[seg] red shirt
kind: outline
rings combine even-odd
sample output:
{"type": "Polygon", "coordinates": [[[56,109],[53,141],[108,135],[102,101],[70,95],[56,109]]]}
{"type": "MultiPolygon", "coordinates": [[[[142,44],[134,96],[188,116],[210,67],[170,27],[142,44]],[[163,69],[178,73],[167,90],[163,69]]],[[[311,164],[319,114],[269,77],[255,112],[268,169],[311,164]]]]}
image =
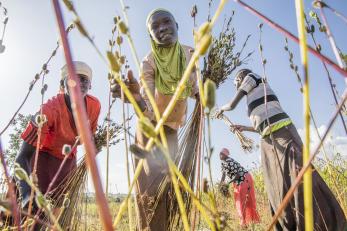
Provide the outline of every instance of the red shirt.
{"type": "MultiPolygon", "coordinates": [[[[78,135],[76,126],[75,125],[72,112],[70,112],[65,100],[64,94],[58,94],[42,105],[42,112],[47,118],[47,122],[43,126],[41,130],[40,151],[48,153],[60,159],[63,159],[62,149],[65,143],[66,144],[73,146],[78,135]]],[[[88,117],[92,132],[95,133],[101,106],[97,98],[96,98],[88,94],[85,98],[87,115],[88,117]]],[[[25,130],[21,135],[21,138],[28,143],[36,147],[38,135],[37,134],[38,127],[31,121],[25,130]]],[[[73,158],[76,153],[76,148],[75,148],[69,158],[73,158]]]]}

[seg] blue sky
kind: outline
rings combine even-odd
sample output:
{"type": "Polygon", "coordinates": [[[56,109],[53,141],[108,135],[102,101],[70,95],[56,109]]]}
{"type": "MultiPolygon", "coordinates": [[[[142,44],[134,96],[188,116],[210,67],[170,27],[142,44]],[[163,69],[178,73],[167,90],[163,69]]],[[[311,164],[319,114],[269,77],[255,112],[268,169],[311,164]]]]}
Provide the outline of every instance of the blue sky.
{"type": "MultiPolygon", "coordinates": [[[[32,1],[4,0],[3,4],[8,10],[9,21],[4,40],[5,52],[0,54],[1,98],[0,96],[1,113],[0,128],[4,127],[24,97],[30,82],[48,57],[55,46],[58,36],[58,31],[51,1],[43,0],[32,1]]],[[[263,40],[264,54],[267,60],[266,72],[270,84],[276,93],[283,107],[293,120],[300,132],[303,127],[303,115],[302,96],[295,76],[289,67],[288,57],[284,50],[284,36],[264,24],[263,31],[263,40]]],[[[207,17],[208,1],[190,1],[186,0],[168,1],[158,0],[152,1],[130,0],[125,2],[130,7],[129,12],[130,31],[133,37],[138,54],[142,59],[149,51],[150,47],[149,38],[145,24],[146,16],[153,8],[162,7],[168,9],[173,13],[179,25],[179,38],[182,43],[193,46],[192,34],[193,22],[190,16],[190,9],[196,3],[198,7],[197,24],[203,23],[207,17]]],[[[85,0],[74,2],[83,22],[102,52],[106,52],[113,24],[113,17],[122,14],[119,1],[102,0],[98,1],[85,0]]],[[[93,86],[91,93],[99,98],[102,104],[102,111],[100,122],[106,113],[108,96],[107,69],[88,42],[75,30],[70,33],[69,37],[74,59],[87,62],[93,69],[93,86]]],[[[261,74],[262,70],[258,48],[258,25],[261,21],[242,8],[233,1],[229,1],[226,6],[214,30],[215,35],[220,31],[224,16],[228,16],[233,9],[235,13],[233,24],[236,30],[239,47],[248,34],[252,35],[245,51],[256,51],[246,66],[261,74]]],[[[311,104],[313,113],[322,132],[333,111],[334,104],[325,72],[319,60],[310,54],[309,59],[309,71],[311,82],[311,104]]],[[[229,148],[233,157],[243,165],[249,168],[255,163],[259,163],[259,150],[252,154],[243,154],[236,139],[221,121],[212,121],[212,141],[214,148],[218,151],[224,147],[229,148]]],[[[249,0],[245,2],[254,7],[293,33],[297,34],[294,1],[261,1],[249,0]]],[[[127,188],[125,178],[126,174],[124,166],[124,144],[122,143],[111,149],[110,170],[110,192],[125,192],[127,188]]],[[[50,72],[46,79],[48,89],[45,100],[57,93],[60,76],[60,68],[64,63],[63,52],[59,50],[57,56],[53,59],[48,68],[50,72]]],[[[347,52],[347,45],[345,41],[347,34],[346,25],[327,10],[327,16],[338,45],[342,51],[347,52]]],[[[222,105],[230,100],[236,92],[230,79],[217,90],[217,105],[222,105]]],[[[38,83],[34,89],[26,104],[20,112],[24,114],[33,113],[40,107],[40,87],[38,83]]],[[[226,114],[234,123],[250,125],[246,112],[246,105],[244,99],[235,111],[226,114]]],[[[346,137],[339,120],[335,126],[330,138],[330,144],[337,145],[342,151],[346,146],[346,137]]],[[[335,60],[329,45],[323,34],[316,33],[318,41],[322,45],[324,54],[335,60]]],[[[341,95],[345,87],[344,78],[330,68],[333,79],[341,95]]],[[[326,1],[332,6],[340,10],[343,14],[347,15],[347,2],[339,1],[326,1]]],[[[220,167],[218,157],[215,153],[213,160],[213,173],[214,179],[220,179],[220,167]]],[[[101,152],[97,157],[103,180],[105,177],[105,152],[101,152]]],[[[117,102],[112,112],[112,118],[116,121],[121,121],[121,104],[117,102]]],[[[298,46],[290,41],[289,46],[294,53],[294,62],[299,65],[300,57],[298,46]]],[[[137,72],[127,43],[122,47],[130,62],[131,69],[137,72]]],[[[74,18],[63,6],[64,15],[66,25],[74,18]]],[[[9,131],[2,138],[4,147],[7,147],[9,131]]],[[[310,1],[305,1],[305,8],[307,12],[312,9],[310,1]]],[[[260,137],[253,134],[246,134],[258,142],[260,137]]],[[[213,1],[211,13],[215,11],[218,1],[213,1]]]]}

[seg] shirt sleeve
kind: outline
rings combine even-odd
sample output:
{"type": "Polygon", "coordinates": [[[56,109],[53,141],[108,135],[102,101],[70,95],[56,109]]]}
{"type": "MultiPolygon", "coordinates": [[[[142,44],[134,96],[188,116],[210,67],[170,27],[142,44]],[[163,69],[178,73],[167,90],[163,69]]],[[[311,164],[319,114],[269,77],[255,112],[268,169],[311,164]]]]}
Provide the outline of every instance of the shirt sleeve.
{"type": "MultiPolygon", "coordinates": [[[[46,123],[44,123],[41,129],[41,136],[40,140],[42,144],[43,142],[49,133],[49,130],[54,126],[55,120],[55,116],[54,107],[52,101],[48,101],[48,102],[42,105],[42,113],[46,118],[46,123]]],[[[39,110],[35,115],[33,115],[31,120],[22,134],[21,137],[24,141],[36,147],[37,146],[38,132],[38,125],[36,122],[36,117],[41,114],[39,110]]]]}
{"type": "Polygon", "coordinates": [[[97,128],[98,120],[100,114],[101,106],[99,101],[95,101],[97,102],[95,106],[95,111],[94,109],[93,117],[91,123],[91,127],[93,134],[95,133],[97,128]]]}
{"type": "Polygon", "coordinates": [[[242,82],[242,83],[239,88],[240,89],[246,92],[247,94],[253,90],[256,86],[256,81],[251,77],[247,75],[243,81],[242,82]]]}
{"type": "Polygon", "coordinates": [[[152,93],[153,97],[155,96],[155,68],[153,64],[151,63],[150,58],[150,54],[143,59],[143,60],[141,64],[141,68],[142,74],[140,84],[140,93],[145,102],[147,107],[145,111],[144,112],[145,116],[149,118],[150,120],[154,120],[154,113],[148,97],[145,91],[142,81],[145,81],[148,86],[151,93],[152,93]]]}

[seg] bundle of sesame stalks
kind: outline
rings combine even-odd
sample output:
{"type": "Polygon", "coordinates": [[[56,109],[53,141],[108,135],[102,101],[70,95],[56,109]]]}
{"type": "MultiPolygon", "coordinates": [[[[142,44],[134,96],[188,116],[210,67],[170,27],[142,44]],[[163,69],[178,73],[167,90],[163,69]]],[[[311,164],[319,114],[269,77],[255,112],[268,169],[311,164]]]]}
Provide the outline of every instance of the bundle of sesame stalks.
{"type": "Polygon", "coordinates": [[[211,113],[210,115],[212,119],[220,119],[224,121],[227,125],[228,126],[230,131],[235,134],[239,141],[244,152],[248,152],[249,153],[253,151],[253,147],[254,141],[251,139],[243,135],[243,133],[234,126],[235,124],[231,122],[229,118],[223,114],[217,117],[219,111],[216,107],[211,113]]]}
{"type": "Polygon", "coordinates": [[[235,30],[232,26],[232,22],[234,14],[234,11],[228,20],[225,19],[223,27],[221,31],[218,36],[213,38],[211,46],[207,55],[204,59],[204,64],[202,72],[203,80],[209,79],[215,82],[217,88],[231,75],[234,70],[244,64],[246,64],[249,58],[254,52],[250,52],[242,57],[243,52],[251,35],[248,35],[239,51],[236,51],[236,34],[235,30]]]}
{"type": "MultiPolygon", "coordinates": [[[[79,162],[77,168],[67,176],[63,182],[55,189],[55,194],[60,195],[59,198],[54,198],[54,207],[60,207],[61,211],[59,215],[59,222],[61,226],[64,230],[77,230],[81,225],[82,218],[83,204],[85,201],[85,195],[87,176],[87,169],[84,157],[79,162]]],[[[104,123],[98,126],[94,138],[96,149],[100,152],[103,148],[107,146],[107,133],[109,133],[110,140],[109,141],[109,146],[115,145],[123,139],[119,137],[123,131],[123,125],[121,125],[111,121],[109,121],[109,127],[107,130],[107,120],[105,119],[104,123]]],[[[131,119],[131,117],[126,120],[126,122],[131,119]]]]}

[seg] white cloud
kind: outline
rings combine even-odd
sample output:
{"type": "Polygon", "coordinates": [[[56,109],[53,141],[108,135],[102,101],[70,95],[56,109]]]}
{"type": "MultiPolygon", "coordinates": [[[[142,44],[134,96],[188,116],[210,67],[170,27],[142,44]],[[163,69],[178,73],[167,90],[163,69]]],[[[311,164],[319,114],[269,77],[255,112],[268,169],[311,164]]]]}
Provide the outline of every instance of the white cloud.
{"type": "MultiPolygon", "coordinates": [[[[328,157],[331,157],[338,152],[339,153],[345,156],[347,156],[347,137],[338,135],[333,130],[328,133],[327,137],[324,142],[324,147],[327,153],[328,157]]],[[[320,141],[320,139],[317,134],[317,132],[313,125],[311,125],[310,128],[310,135],[311,143],[310,147],[311,151],[312,152],[314,148],[316,148],[320,141]]],[[[318,127],[318,132],[320,136],[321,138],[327,129],[325,125],[322,125],[318,127]]],[[[301,137],[303,142],[304,142],[304,129],[300,128],[298,132],[301,137]]]]}

